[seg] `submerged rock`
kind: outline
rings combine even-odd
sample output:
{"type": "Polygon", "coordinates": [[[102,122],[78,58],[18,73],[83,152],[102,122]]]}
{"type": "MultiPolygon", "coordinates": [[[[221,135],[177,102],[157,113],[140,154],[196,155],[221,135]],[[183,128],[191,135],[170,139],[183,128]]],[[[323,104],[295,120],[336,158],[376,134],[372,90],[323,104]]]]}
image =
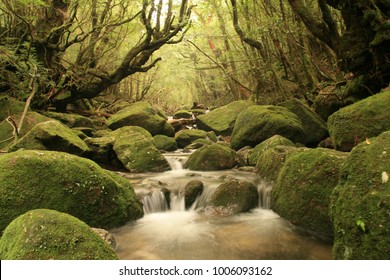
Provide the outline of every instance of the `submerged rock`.
{"type": "Polygon", "coordinates": [[[363,141],[368,137],[374,137],[385,131],[390,130],[390,112],[389,108],[390,100],[390,92],[386,91],[372,96],[343,108],[330,116],[328,120],[328,128],[334,147],[338,150],[345,151],[349,151],[359,143],[363,141]]]}
{"type": "Polygon", "coordinates": [[[59,122],[54,120],[43,122],[33,127],[30,131],[9,148],[10,151],[15,151],[22,148],[30,150],[45,150],[60,151],[69,153],[81,156],[82,155],[89,151],[87,144],[76,135],[70,128],[59,122]]]}
{"type": "Polygon", "coordinates": [[[5,260],[114,260],[118,258],[112,248],[97,234],[86,224],[78,219],[68,214],[48,209],[38,209],[29,211],[13,220],[6,228],[0,242],[0,259],[5,260]]]}
{"type": "Polygon", "coordinates": [[[301,138],[304,131],[301,123],[297,116],[284,107],[276,106],[265,106],[255,105],[248,108],[240,114],[237,118],[231,139],[231,147],[236,150],[237,150],[245,146],[249,146],[253,147],[265,140],[277,134],[289,139],[294,142],[298,141],[301,138]]]}
{"type": "Polygon", "coordinates": [[[209,202],[209,206],[216,207],[221,207],[227,210],[222,212],[232,214],[237,213],[246,212],[258,206],[259,200],[258,192],[256,187],[251,183],[246,181],[232,180],[231,181],[223,183],[219,186],[211,197],[209,202]]]}
{"type": "Polygon", "coordinates": [[[271,192],[271,208],[278,214],[306,231],[325,239],[332,239],[333,235],[332,225],[329,213],[329,207],[331,194],[338,182],[341,165],[346,159],[349,154],[341,152],[322,148],[303,150],[288,157],[283,167],[280,171],[275,184],[271,192]]]}
{"type": "Polygon", "coordinates": [[[214,131],[218,135],[228,136],[232,133],[237,116],[244,110],[249,106],[254,104],[250,101],[240,101],[236,101],[216,109],[206,114],[197,117],[197,128],[207,131],[214,131]]]}
{"type": "Polygon", "coordinates": [[[237,157],[236,152],[225,145],[219,144],[214,143],[214,144],[204,146],[191,154],[185,164],[185,168],[187,168],[191,170],[204,171],[231,169],[237,165],[237,157]]]}
{"type": "Polygon", "coordinates": [[[389,178],[390,174],[390,130],[357,145],[351,152],[350,155],[341,168],[341,174],[339,183],[332,194],[331,207],[331,213],[333,222],[334,234],[334,242],[333,253],[335,259],[381,259],[386,260],[390,259],[390,182],[389,178]]]}
{"type": "Polygon", "coordinates": [[[129,221],[137,219],[143,216],[142,207],[135,194],[129,181],[112,172],[106,171],[90,160],[66,153],[49,151],[18,150],[18,151],[0,156],[0,214],[0,230],[4,229],[13,219],[29,210],[39,208],[46,208],[68,213],[94,227],[109,228],[120,226],[129,221]]]}

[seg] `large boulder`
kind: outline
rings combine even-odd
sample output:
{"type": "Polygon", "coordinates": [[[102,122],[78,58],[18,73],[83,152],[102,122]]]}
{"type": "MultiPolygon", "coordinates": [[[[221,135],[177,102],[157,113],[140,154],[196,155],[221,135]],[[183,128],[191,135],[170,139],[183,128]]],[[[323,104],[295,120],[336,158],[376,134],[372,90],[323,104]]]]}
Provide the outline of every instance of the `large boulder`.
{"type": "Polygon", "coordinates": [[[193,117],[191,112],[187,110],[183,109],[179,109],[181,110],[176,111],[173,116],[173,119],[179,119],[183,118],[190,119],[193,117]]]}
{"type": "Polygon", "coordinates": [[[374,138],[370,138],[367,142],[365,141],[356,146],[351,152],[349,157],[342,166],[340,180],[332,195],[331,210],[334,232],[334,242],[333,253],[335,259],[382,259],[386,260],[390,259],[390,177],[390,131],[387,131],[374,138]]]}
{"type": "Polygon", "coordinates": [[[281,145],[286,146],[290,146],[295,147],[294,143],[290,140],[280,135],[275,135],[257,145],[250,151],[249,158],[249,165],[255,166],[257,164],[259,156],[265,151],[273,147],[281,145]]]}
{"type": "Polygon", "coordinates": [[[169,136],[173,136],[174,130],[172,126],[162,117],[158,113],[148,102],[141,101],[134,103],[127,107],[121,110],[109,118],[106,122],[109,128],[114,130],[126,126],[139,126],[147,130],[153,135],[161,134],[169,136]]]}
{"type": "Polygon", "coordinates": [[[55,119],[66,125],[71,128],[80,127],[85,128],[83,127],[94,128],[94,123],[91,119],[84,116],[79,115],[75,114],[71,114],[54,112],[45,112],[44,115],[53,119],[55,119]]]}
{"type": "Polygon", "coordinates": [[[283,167],[285,162],[289,156],[306,148],[298,148],[294,146],[290,145],[289,146],[285,145],[278,145],[269,148],[261,152],[258,158],[256,165],[256,171],[258,175],[262,178],[266,179],[273,182],[276,181],[279,172],[283,167]]]}
{"type": "Polygon", "coordinates": [[[259,197],[257,188],[251,183],[246,181],[233,180],[223,183],[218,186],[216,190],[210,198],[208,205],[214,207],[218,208],[220,207],[225,209],[228,211],[218,210],[218,212],[223,212],[232,214],[236,213],[247,212],[252,209],[258,206],[259,202],[259,197]]]}
{"type": "Polygon", "coordinates": [[[390,130],[390,112],[389,108],[390,100],[390,91],[379,93],[370,97],[343,108],[330,116],[328,120],[328,125],[329,133],[335,148],[342,151],[349,151],[360,142],[364,141],[367,137],[374,137],[385,131],[390,130]]]}
{"type": "Polygon", "coordinates": [[[185,129],[187,130],[182,130],[178,131],[175,135],[175,139],[179,148],[183,148],[193,143],[195,140],[200,139],[207,139],[207,132],[202,130],[196,129],[185,129]]]}
{"type": "Polygon", "coordinates": [[[286,108],[297,115],[302,124],[304,131],[300,138],[297,139],[297,142],[309,146],[316,147],[318,144],[320,142],[328,136],[327,124],[321,117],[308,106],[301,101],[297,99],[292,99],[278,104],[278,105],[286,108]]]}
{"type": "Polygon", "coordinates": [[[177,150],[177,143],[174,138],[166,136],[167,135],[155,135],[153,138],[153,142],[155,146],[156,146],[158,150],[167,151],[173,151],[177,150]]]}
{"type": "Polygon", "coordinates": [[[88,146],[90,150],[86,155],[87,158],[89,158],[99,164],[112,168],[112,167],[119,168],[123,167],[122,163],[118,159],[116,154],[113,149],[115,141],[115,137],[111,136],[105,136],[101,137],[92,138],[90,137],[84,140],[88,146]]]}
{"type": "Polygon", "coordinates": [[[275,184],[271,192],[271,208],[281,216],[308,232],[325,239],[331,240],[333,235],[332,225],[329,213],[329,207],[331,194],[338,182],[341,165],[347,157],[347,153],[321,148],[303,150],[288,157],[283,167],[280,171],[275,184]]]}
{"type": "Polygon", "coordinates": [[[207,131],[214,131],[218,135],[228,136],[232,133],[237,116],[249,106],[254,104],[250,101],[236,101],[216,109],[208,113],[197,117],[197,128],[207,131]]]}
{"type": "MultiPolygon", "coordinates": [[[[29,131],[37,124],[39,123],[48,121],[52,119],[35,112],[27,112],[24,119],[22,127],[19,133],[19,138],[25,135],[29,131]]],[[[13,143],[14,139],[13,134],[13,127],[6,121],[2,121],[0,124],[0,149],[4,148],[13,143]]],[[[16,125],[19,125],[20,120],[22,116],[21,112],[20,114],[11,116],[16,125]]]]}
{"type": "Polygon", "coordinates": [[[197,150],[191,154],[185,164],[185,168],[192,170],[207,171],[230,169],[237,165],[237,156],[235,151],[231,149],[227,146],[222,144],[215,144],[206,145],[197,150]]]}
{"type": "Polygon", "coordinates": [[[129,221],[140,218],[143,214],[142,207],[135,194],[130,183],[125,179],[118,175],[100,168],[97,164],[90,160],[66,153],[49,151],[21,150],[0,156],[0,232],[4,229],[13,219],[31,209],[46,208],[68,213],[94,227],[109,228],[120,226],[129,221]]]}
{"type": "Polygon", "coordinates": [[[73,216],[53,210],[45,209],[37,209],[28,212],[18,217],[8,225],[0,241],[0,259],[5,260],[106,260],[116,260],[118,257],[110,246],[86,224],[73,216]]]}
{"type": "Polygon", "coordinates": [[[263,141],[277,134],[289,139],[294,142],[297,142],[302,137],[304,130],[300,121],[296,115],[284,107],[276,106],[255,105],[249,107],[238,116],[234,128],[231,139],[231,147],[236,150],[246,146],[250,146],[254,147],[263,141]]]}
{"type": "Polygon", "coordinates": [[[42,122],[33,127],[30,131],[9,148],[9,151],[15,151],[22,148],[30,150],[44,150],[61,151],[81,156],[82,155],[89,151],[87,144],[82,140],[68,127],[56,120],[52,120],[50,121],[42,122]]]}
{"type": "Polygon", "coordinates": [[[144,129],[140,127],[125,127],[111,133],[116,139],[113,148],[118,158],[122,163],[126,169],[132,172],[160,172],[170,170],[170,165],[154,144],[152,136],[144,129]]]}

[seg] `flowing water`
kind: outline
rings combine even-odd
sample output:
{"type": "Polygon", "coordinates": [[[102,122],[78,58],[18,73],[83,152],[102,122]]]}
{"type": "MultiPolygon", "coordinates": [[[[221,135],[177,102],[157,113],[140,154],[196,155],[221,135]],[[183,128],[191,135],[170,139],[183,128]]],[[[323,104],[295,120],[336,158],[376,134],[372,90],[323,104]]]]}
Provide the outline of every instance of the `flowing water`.
{"type": "Polygon", "coordinates": [[[143,202],[145,215],[143,218],[111,231],[117,242],[116,252],[120,259],[161,259],[165,260],[174,259],[181,260],[202,259],[206,260],[235,259],[239,260],[262,259],[331,259],[331,245],[325,243],[300,231],[286,220],[280,217],[270,209],[270,193],[272,186],[253,173],[234,170],[207,172],[196,172],[184,169],[182,165],[188,155],[180,153],[173,153],[165,155],[174,170],[161,173],[135,174],[121,174],[131,181],[137,194],[143,202]],[[219,184],[234,179],[250,181],[257,186],[260,197],[258,207],[250,212],[237,215],[226,215],[214,211],[209,211],[206,205],[208,200],[219,184]],[[203,193],[199,196],[191,207],[186,210],[184,199],[184,187],[190,180],[201,180],[204,185],[203,193]],[[167,195],[171,201],[167,204],[167,195]]]}

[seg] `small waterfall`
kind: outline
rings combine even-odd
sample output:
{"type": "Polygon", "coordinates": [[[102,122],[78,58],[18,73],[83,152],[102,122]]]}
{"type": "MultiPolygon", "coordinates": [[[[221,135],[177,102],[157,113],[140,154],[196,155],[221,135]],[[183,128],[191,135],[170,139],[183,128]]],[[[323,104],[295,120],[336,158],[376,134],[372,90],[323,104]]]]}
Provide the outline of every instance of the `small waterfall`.
{"type": "Polygon", "coordinates": [[[271,194],[272,186],[270,183],[263,181],[257,185],[257,187],[259,195],[259,207],[265,209],[271,209],[271,194]]]}
{"type": "Polygon", "coordinates": [[[146,195],[142,198],[143,208],[145,214],[167,211],[169,207],[164,194],[162,191],[153,191],[146,195]]]}
{"type": "Polygon", "coordinates": [[[167,154],[163,154],[166,159],[168,162],[172,170],[182,170],[183,168],[183,166],[188,157],[188,155],[187,154],[171,153],[165,153],[167,154]]]}

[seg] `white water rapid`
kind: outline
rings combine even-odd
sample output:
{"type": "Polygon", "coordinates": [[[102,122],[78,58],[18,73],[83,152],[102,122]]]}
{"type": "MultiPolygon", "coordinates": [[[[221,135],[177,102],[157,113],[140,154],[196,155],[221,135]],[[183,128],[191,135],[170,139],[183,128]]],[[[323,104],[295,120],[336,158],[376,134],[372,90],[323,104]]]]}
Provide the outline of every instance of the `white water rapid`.
{"type": "Polygon", "coordinates": [[[172,168],[171,171],[161,173],[130,175],[124,175],[132,181],[135,190],[144,205],[145,216],[137,221],[111,231],[115,238],[118,245],[116,251],[120,259],[272,259],[331,259],[331,246],[302,233],[287,221],[281,218],[271,210],[270,199],[271,185],[253,173],[233,170],[206,172],[196,172],[183,169],[183,165],[188,155],[176,152],[165,155],[172,168]],[[233,179],[246,180],[257,186],[259,194],[259,206],[248,213],[227,216],[202,212],[208,200],[220,184],[233,179]],[[200,180],[204,186],[203,192],[188,209],[185,206],[184,189],[187,183],[193,180],[200,180]]]}

